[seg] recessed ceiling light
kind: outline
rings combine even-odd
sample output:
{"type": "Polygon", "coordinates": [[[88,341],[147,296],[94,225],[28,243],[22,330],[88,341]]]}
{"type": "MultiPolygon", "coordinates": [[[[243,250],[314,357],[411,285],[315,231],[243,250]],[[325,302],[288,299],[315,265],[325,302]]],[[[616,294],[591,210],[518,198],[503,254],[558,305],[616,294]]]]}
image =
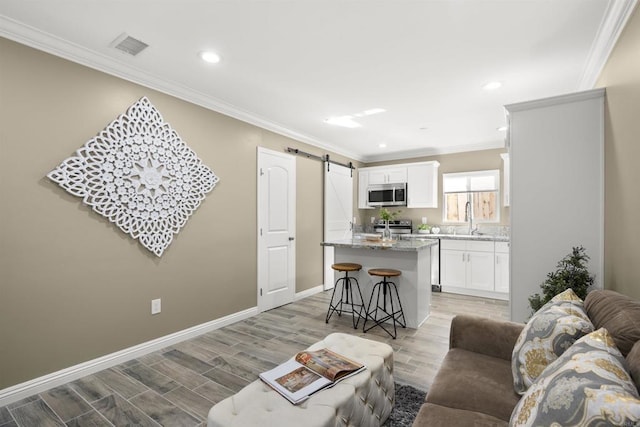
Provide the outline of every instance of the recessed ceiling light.
{"type": "Polygon", "coordinates": [[[360,127],[362,125],[352,120],[353,117],[349,115],[345,115],[347,116],[332,117],[325,119],[325,122],[329,124],[349,128],[355,128],[360,127]]]}
{"type": "Polygon", "coordinates": [[[380,143],[379,146],[379,148],[385,148],[388,146],[384,143],[380,143]]]}
{"type": "Polygon", "coordinates": [[[506,131],[508,129],[507,126],[504,126],[497,128],[497,130],[503,132],[501,131],[506,131]]]}
{"type": "Polygon", "coordinates": [[[494,90],[500,88],[502,85],[502,83],[498,81],[494,81],[488,83],[483,86],[483,89],[488,90],[494,90]]]}
{"type": "Polygon", "coordinates": [[[374,108],[372,109],[366,110],[361,114],[367,115],[371,115],[381,113],[386,111],[385,109],[379,108],[374,108]]]}
{"type": "Polygon", "coordinates": [[[208,63],[217,63],[221,60],[220,56],[216,53],[212,51],[201,51],[199,55],[202,60],[208,63]]]}
{"type": "Polygon", "coordinates": [[[361,124],[353,120],[355,118],[359,118],[384,112],[387,110],[380,108],[374,108],[359,112],[348,115],[335,117],[331,117],[324,120],[326,123],[339,126],[350,128],[354,128],[361,127],[361,124]]]}

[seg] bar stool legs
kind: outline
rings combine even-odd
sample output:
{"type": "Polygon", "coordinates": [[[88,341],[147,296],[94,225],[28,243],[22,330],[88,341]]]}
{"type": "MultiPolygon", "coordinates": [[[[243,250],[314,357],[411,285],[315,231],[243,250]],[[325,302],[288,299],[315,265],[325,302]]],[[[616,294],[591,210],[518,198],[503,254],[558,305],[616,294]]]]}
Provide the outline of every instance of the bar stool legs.
{"type": "Polygon", "coordinates": [[[406,321],[399,296],[396,284],[386,279],[389,277],[399,276],[401,272],[397,270],[387,269],[370,269],[369,274],[375,276],[379,276],[384,279],[374,285],[367,309],[365,313],[365,319],[363,327],[363,332],[365,333],[378,325],[394,339],[397,337],[397,325],[406,328],[406,321]],[[393,333],[389,331],[384,323],[391,320],[393,324],[393,333]],[[374,324],[367,328],[367,323],[370,319],[374,324]],[[375,298],[375,307],[374,304],[374,296],[375,298]]]}
{"type": "Polygon", "coordinates": [[[349,271],[358,271],[362,268],[360,264],[343,263],[331,265],[335,271],[341,271],[345,272],[345,276],[338,278],[336,281],[325,320],[327,324],[333,313],[337,313],[340,317],[343,313],[352,314],[353,329],[357,329],[360,319],[365,317],[364,299],[363,299],[357,279],[349,276],[349,271]],[[338,288],[341,284],[341,289],[339,293],[339,299],[334,302],[338,288]],[[354,299],[354,288],[356,289],[359,302],[354,299]]]}

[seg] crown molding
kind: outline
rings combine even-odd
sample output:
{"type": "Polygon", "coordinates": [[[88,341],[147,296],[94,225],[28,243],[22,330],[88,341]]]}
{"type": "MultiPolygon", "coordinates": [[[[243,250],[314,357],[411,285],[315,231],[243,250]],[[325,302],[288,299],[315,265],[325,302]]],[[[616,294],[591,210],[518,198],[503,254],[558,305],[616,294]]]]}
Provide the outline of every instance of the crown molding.
{"type": "Polygon", "coordinates": [[[585,100],[604,97],[606,92],[606,88],[598,88],[589,90],[550,97],[536,100],[510,104],[504,106],[505,110],[509,113],[526,110],[564,104],[571,102],[579,102],[585,100]]]}
{"type": "Polygon", "coordinates": [[[505,140],[478,144],[471,144],[440,148],[428,148],[375,155],[365,156],[363,162],[366,164],[375,162],[397,160],[404,160],[413,159],[421,157],[428,157],[440,155],[453,154],[466,152],[479,151],[491,149],[505,148],[505,140]]]}
{"type": "Polygon", "coordinates": [[[280,124],[226,102],[219,100],[176,82],[166,80],[131,66],[113,57],[96,52],[10,18],[0,14],[0,36],[76,63],[160,92],[225,115],[261,128],[284,136],[358,161],[362,161],[362,156],[355,153],[340,149],[333,145],[288,128],[280,124]]]}
{"type": "MultiPolygon", "coordinates": [[[[430,148],[367,156],[360,155],[288,128],[283,125],[178,83],[157,77],[107,55],[98,53],[0,14],[0,36],[105,73],[166,94],[303,143],[338,154],[357,161],[368,162],[405,159],[417,157],[438,155],[505,147],[503,142],[459,146],[440,149],[430,148]]],[[[628,19],[639,0],[610,0],[598,32],[591,49],[584,72],[579,84],[579,90],[592,89],[628,19]]]]}
{"type": "Polygon", "coordinates": [[[577,90],[585,90],[593,88],[613,49],[618,39],[628,20],[636,6],[638,0],[609,0],[605,14],[602,20],[597,34],[592,45],[583,74],[580,80],[577,90]]]}

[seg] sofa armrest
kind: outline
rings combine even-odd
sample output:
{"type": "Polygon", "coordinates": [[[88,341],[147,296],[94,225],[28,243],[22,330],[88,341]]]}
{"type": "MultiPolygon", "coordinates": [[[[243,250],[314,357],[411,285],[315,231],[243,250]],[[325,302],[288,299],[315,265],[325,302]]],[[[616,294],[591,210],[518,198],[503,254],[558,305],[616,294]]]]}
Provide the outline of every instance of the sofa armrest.
{"type": "Polygon", "coordinates": [[[450,348],[459,348],[478,353],[507,360],[511,360],[513,348],[520,333],[524,327],[524,324],[506,321],[499,321],[475,316],[463,315],[458,315],[452,319],[450,334],[450,348]]]}

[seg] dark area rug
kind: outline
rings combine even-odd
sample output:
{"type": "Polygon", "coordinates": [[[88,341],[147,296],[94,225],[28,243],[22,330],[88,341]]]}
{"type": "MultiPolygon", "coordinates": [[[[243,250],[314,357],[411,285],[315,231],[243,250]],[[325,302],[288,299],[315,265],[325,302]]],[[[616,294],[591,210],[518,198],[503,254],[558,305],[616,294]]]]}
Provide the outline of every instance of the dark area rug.
{"type": "Polygon", "coordinates": [[[426,391],[420,390],[411,386],[395,383],[395,405],[388,419],[382,427],[411,427],[412,424],[426,396],[426,391]]]}

